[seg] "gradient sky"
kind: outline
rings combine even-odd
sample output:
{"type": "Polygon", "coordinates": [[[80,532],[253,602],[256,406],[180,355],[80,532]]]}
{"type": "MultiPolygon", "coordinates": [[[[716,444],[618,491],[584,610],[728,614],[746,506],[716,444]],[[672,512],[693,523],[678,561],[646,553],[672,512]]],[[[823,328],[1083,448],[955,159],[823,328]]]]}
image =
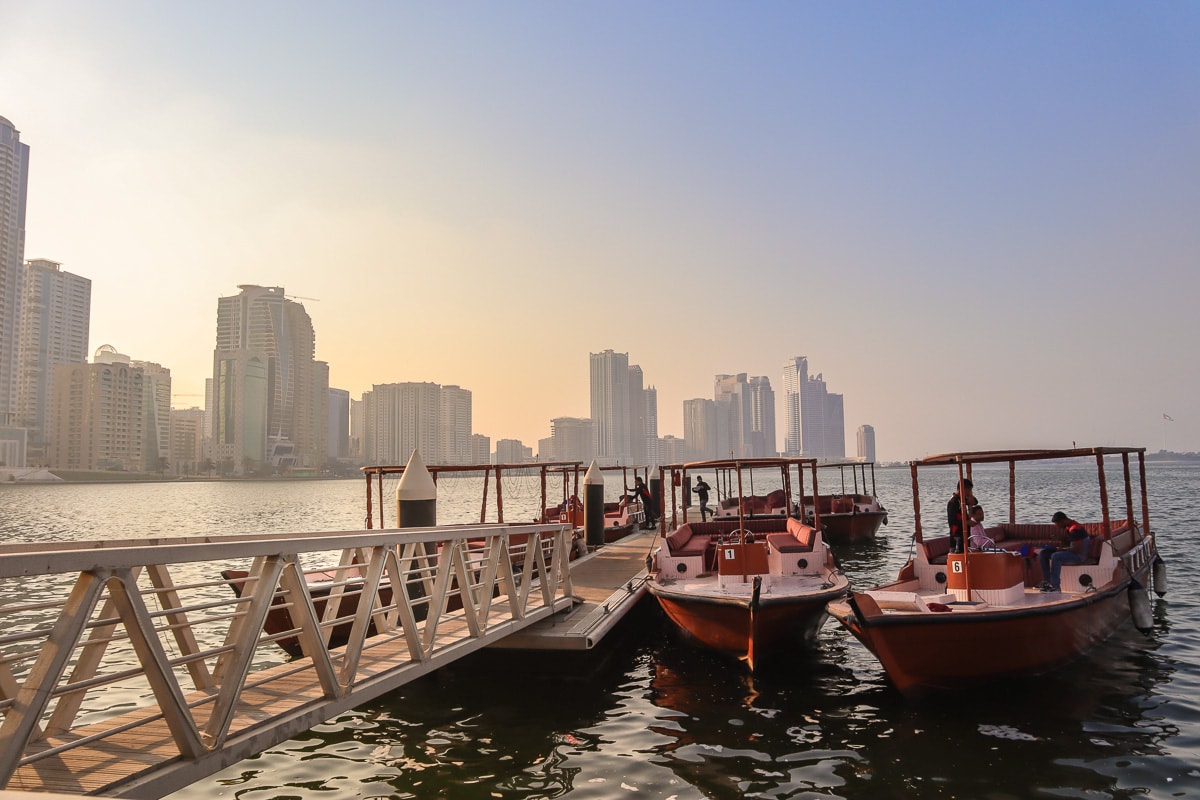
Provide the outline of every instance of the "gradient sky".
{"type": "Polygon", "coordinates": [[[780,397],[783,361],[799,354],[844,398],[848,452],[859,424],[873,424],[881,461],[959,449],[1114,444],[1200,451],[1200,4],[1184,2],[726,2],[182,3],[0,0],[0,109],[32,149],[26,258],[48,258],[93,281],[91,341],[170,368],[178,407],[201,405],[214,347],[217,299],[248,283],[281,287],[305,300],[332,383],[357,397],[376,383],[431,381],[473,390],[475,431],[536,446],[554,416],[588,416],[588,352],[626,351],[659,392],[659,434],[682,435],[682,400],[711,396],[715,373],[767,375],[780,397]]]}

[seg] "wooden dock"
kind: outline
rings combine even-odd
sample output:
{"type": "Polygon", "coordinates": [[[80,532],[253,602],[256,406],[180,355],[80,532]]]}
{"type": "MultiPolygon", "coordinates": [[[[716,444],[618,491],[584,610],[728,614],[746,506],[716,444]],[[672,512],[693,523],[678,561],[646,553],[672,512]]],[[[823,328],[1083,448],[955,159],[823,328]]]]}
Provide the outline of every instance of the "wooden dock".
{"type": "Polygon", "coordinates": [[[571,562],[572,532],[568,525],[457,526],[422,529],[0,546],[0,790],[159,798],[483,647],[496,645],[584,650],[595,645],[640,597],[651,534],[635,535],[571,562]],[[220,573],[230,568],[249,571],[238,597],[220,573]],[[289,660],[276,644],[297,641],[303,655],[289,660]]]}

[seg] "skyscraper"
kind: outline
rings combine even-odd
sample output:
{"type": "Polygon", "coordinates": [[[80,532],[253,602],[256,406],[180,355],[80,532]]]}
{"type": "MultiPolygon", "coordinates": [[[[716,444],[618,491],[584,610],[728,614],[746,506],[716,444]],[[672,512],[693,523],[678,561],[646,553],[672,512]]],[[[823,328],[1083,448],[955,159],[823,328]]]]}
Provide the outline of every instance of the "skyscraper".
{"type": "Polygon", "coordinates": [[[861,425],[857,431],[857,455],[859,460],[870,462],[876,461],[875,450],[875,433],[872,425],[861,425]]]}
{"type": "Polygon", "coordinates": [[[784,455],[790,457],[799,457],[803,452],[801,415],[801,388],[807,381],[807,360],[805,356],[789,358],[783,368],[782,382],[784,394],[785,442],[784,447],[784,455]]]}
{"type": "Polygon", "coordinates": [[[61,364],[56,366],[52,400],[49,461],[51,466],[62,469],[92,471],[97,470],[146,471],[158,466],[145,464],[144,408],[145,396],[143,369],[130,364],[130,359],[107,344],[97,349],[92,364],[61,364]]]}
{"type": "Polygon", "coordinates": [[[350,394],[348,390],[331,387],[329,390],[327,448],[329,459],[347,459],[350,455],[350,394]]]}
{"type": "Polygon", "coordinates": [[[603,464],[629,463],[631,455],[630,432],[630,368],[627,353],[616,353],[612,349],[590,354],[590,417],[594,424],[595,446],[595,456],[603,464]]]}
{"type": "Polygon", "coordinates": [[[540,460],[579,461],[588,464],[595,457],[594,444],[594,423],[591,419],[581,418],[560,417],[551,420],[550,450],[545,454],[539,453],[540,460]]]}
{"type": "Polygon", "coordinates": [[[130,362],[131,366],[143,370],[142,430],[143,448],[143,463],[145,471],[158,471],[169,464],[171,444],[170,434],[171,380],[170,370],[156,363],[137,360],[130,362]]]}
{"type": "Polygon", "coordinates": [[[715,401],[702,397],[683,401],[684,435],[688,459],[700,460],[713,458],[719,456],[717,432],[717,414],[715,401]]]}
{"type": "Polygon", "coordinates": [[[363,394],[365,435],[364,448],[366,463],[401,465],[406,464],[415,450],[420,450],[425,461],[430,464],[437,464],[440,458],[441,436],[441,388],[437,383],[423,382],[375,384],[371,391],[363,394]]]}
{"type": "Polygon", "coordinates": [[[822,374],[809,377],[806,357],[795,357],[785,362],[783,374],[785,397],[785,417],[788,429],[785,444],[785,455],[825,459],[840,459],[845,457],[844,414],[843,395],[829,393],[822,374]]]}
{"type": "Polygon", "coordinates": [[[776,415],[774,392],[767,376],[756,376],[749,379],[750,415],[751,457],[775,457],[778,453],[775,419],[776,415]]]}
{"type": "Polygon", "coordinates": [[[458,465],[471,464],[473,452],[471,440],[472,430],[472,392],[455,385],[441,386],[440,450],[439,457],[441,464],[458,465]]]}
{"type": "Polygon", "coordinates": [[[19,329],[16,424],[29,430],[28,461],[43,464],[47,456],[48,420],[55,366],[59,364],[84,364],[87,360],[90,326],[91,280],[61,270],[58,262],[35,258],[25,264],[19,329]]]}
{"type": "Polygon", "coordinates": [[[19,133],[8,119],[0,117],[0,428],[16,425],[17,407],[18,344],[22,294],[21,289],[24,254],[25,225],[28,182],[29,147],[21,142],[19,133]]]}
{"type": "Polygon", "coordinates": [[[327,456],[328,365],[315,360],[315,331],[303,305],[286,298],[283,288],[242,285],[238,295],[219,298],[213,380],[213,457],[218,461],[231,462],[236,472],[269,467],[275,470],[320,468],[327,456]]]}

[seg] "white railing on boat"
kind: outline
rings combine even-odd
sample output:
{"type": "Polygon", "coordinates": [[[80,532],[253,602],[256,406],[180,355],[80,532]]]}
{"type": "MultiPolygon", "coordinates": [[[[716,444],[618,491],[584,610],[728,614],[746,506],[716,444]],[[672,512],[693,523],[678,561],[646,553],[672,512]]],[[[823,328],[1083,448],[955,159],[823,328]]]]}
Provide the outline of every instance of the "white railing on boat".
{"type": "Polygon", "coordinates": [[[300,733],[315,724],[571,605],[569,525],[467,526],[401,530],[329,532],[130,541],[3,545],[0,551],[0,789],[158,795],[300,733]],[[154,787],[129,790],[129,781],[152,781],[155,770],[174,774],[154,787]],[[303,654],[291,662],[275,645],[290,640],[303,654]],[[220,575],[231,568],[250,574],[226,581],[220,575]],[[271,616],[285,623],[265,633],[271,616]]]}

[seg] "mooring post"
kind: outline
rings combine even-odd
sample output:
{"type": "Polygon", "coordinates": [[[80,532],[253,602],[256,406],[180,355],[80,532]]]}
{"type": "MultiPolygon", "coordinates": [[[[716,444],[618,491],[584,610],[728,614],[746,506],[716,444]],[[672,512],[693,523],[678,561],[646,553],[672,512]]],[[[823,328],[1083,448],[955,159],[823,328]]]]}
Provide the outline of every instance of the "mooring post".
{"type": "Polygon", "coordinates": [[[594,459],[585,475],[584,482],[585,491],[584,498],[585,538],[586,543],[590,549],[604,544],[604,478],[594,459]]]}
{"type": "Polygon", "coordinates": [[[654,475],[648,480],[650,494],[653,500],[653,516],[656,522],[661,523],[661,519],[663,506],[662,479],[661,475],[654,475]]]}
{"type": "Polygon", "coordinates": [[[436,526],[436,510],[437,488],[417,449],[413,451],[396,489],[397,521],[397,528],[428,527],[436,526]]]}

